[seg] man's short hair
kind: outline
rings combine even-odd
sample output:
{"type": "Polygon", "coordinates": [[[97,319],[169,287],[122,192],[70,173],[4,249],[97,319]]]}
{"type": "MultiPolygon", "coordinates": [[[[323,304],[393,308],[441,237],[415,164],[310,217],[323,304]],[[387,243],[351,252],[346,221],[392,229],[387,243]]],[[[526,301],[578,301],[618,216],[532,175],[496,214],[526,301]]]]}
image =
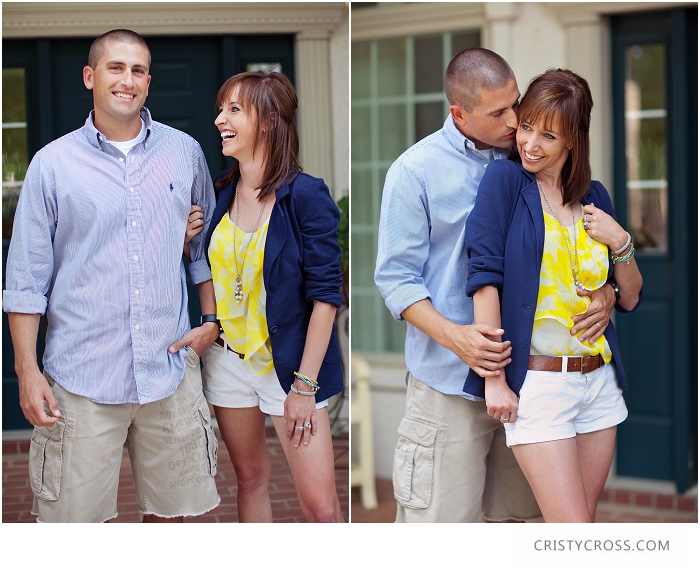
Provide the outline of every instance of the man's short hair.
{"type": "Polygon", "coordinates": [[[151,55],[149,47],[143,38],[135,32],[125,29],[116,29],[108,32],[95,39],[90,48],[88,59],[88,66],[94,70],[102,55],[106,44],[111,41],[118,42],[122,42],[139,45],[146,49],[148,56],[148,65],[150,68],[151,60],[151,55]]]}
{"type": "Polygon", "coordinates": [[[506,86],[509,81],[515,78],[513,71],[506,60],[491,50],[480,48],[469,48],[457,54],[448,65],[445,75],[445,89],[446,95],[451,105],[461,105],[468,113],[481,103],[482,91],[492,91],[506,86]]]}

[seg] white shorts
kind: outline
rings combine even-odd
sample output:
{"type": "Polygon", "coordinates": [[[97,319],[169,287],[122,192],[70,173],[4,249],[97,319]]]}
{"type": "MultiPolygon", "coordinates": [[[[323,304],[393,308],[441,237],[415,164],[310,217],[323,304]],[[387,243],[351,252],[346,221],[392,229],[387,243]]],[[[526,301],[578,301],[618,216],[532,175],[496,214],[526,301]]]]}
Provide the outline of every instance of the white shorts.
{"type": "MultiPolygon", "coordinates": [[[[262,412],[269,415],[284,416],[284,403],[287,397],[281,386],[274,368],[269,372],[263,375],[257,375],[246,370],[239,356],[218,344],[214,342],[202,356],[204,367],[202,373],[203,392],[206,399],[211,405],[230,408],[238,408],[259,407],[262,412]]],[[[325,400],[316,404],[317,409],[327,406],[329,401],[325,400]]]]}
{"type": "Polygon", "coordinates": [[[538,443],[574,437],[578,434],[588,433],[609,428],[617,425],[626,419],[628,412],[611,362],[587,374],[576,372],[568,372],[528,371],[520,392],[519,404],[516,423],[505,423],[507,447],[520,444],[538,443]]]}

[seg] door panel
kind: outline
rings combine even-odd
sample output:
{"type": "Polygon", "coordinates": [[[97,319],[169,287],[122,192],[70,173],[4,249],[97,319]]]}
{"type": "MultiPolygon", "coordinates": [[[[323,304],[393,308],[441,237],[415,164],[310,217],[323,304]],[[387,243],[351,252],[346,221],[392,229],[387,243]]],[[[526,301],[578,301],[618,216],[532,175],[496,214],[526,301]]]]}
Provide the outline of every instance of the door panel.
{"type": "Polygon", "coordinates": [[[630,415],[618,428],[617,475],[674,481],[679,491],[683,493],[696,478],[695,462],[697,447],[692,421],[697,422],[696,400],[692,390],[697,388],[697,327],[696,284],[689,284],[689,279],[697,276],[697,231],[692,233],[694,216],[697,212],[697,187],[688,184],[697,181],[697,60],[690,62],[697,51],[697,10],[680,9],[612,17],[615,202],[618,219],[632,235],[637,249],[636,260],[644,280],[644,299],[639,309],[631,314],[618,314],[615,320],[630,389],[624,393],[630,415]]]}

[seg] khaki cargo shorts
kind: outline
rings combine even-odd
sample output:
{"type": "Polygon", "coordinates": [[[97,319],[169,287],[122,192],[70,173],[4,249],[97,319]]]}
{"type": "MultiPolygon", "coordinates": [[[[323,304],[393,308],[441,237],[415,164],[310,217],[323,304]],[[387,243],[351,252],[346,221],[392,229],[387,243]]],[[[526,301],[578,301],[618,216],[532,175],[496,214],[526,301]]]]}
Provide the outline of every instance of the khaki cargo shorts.
{"type": "Polygon", "coordinates": [[[397,503],[397,522],[470,522],[519,520],[537,520],[541,514],[531,489],[512,452],[506,445],[504,425],[487,415],[485,404],[438,392],[409,374],[406,411],[399,428],[399,438],[394,459],[393,478],[394,492],[397,503]]]}
{"type": "Polygon", "coordinates": [[[168,398],[146,404],[99,404],[67,391],[45,374],[62,412],[59,419],[51,428],[35,427],[30,446],[29,466],[30,484],[34,494],[33,512],[40,522],[104,522],[117,516],[117,492],[124,445],[127,444],[140,512],[165,517],[200,515],[216,507],[220,501],[214,479],[217,462],[217,441],[212,427],[209,409],[202,392],[199,358],[191,349],[185,359],[185,373],[175,393],[168,398]]]}

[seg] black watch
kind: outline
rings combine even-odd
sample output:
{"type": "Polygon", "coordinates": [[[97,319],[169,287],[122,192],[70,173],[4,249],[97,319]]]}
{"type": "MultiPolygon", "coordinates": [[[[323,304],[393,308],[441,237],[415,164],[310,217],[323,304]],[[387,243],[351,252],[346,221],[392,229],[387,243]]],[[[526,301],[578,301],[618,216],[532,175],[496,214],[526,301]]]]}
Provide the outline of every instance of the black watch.
{"type": "Polygon", "coordinates": [[[200,326],[204,324],[205,323],[216,323],[219,327],[220,329],[221,325],[217,318],[216,314],[206,314],[201,316],[200,326]]]}
{"type": "Polygon", "coordinates": [[[620,292],[618,284],[615,281],[611,280],[607,282],[613,288],[615,295],[615,305],[617,305],[620,299],[620,292]]]}

